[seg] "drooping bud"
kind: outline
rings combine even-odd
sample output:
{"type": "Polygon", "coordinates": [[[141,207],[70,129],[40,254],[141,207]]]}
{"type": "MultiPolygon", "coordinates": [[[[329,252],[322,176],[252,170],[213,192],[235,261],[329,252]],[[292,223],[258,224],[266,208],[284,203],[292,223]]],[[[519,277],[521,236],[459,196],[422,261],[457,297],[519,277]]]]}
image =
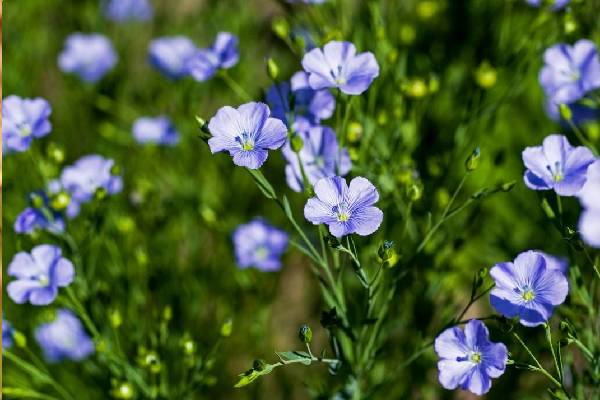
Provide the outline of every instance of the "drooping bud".
{"type": "Polygon", "coordinates": [[[289,24],[286,19],[282,18],[277,18],[273,20],[272,25],[272,29],[275,34],[280,38],[284,39],[288,37],[290,33],[290,28],[289,24]]]}
{"type": "Polygon", "coordinates": [[[302,324],[304,325],[301,325],[298,334],[299,338],[302,342],[306,344],[310,344],[312,341],[312,331],[310,327],[306,324],[302,324]]]}
{"type": "Polygon", "coordinates": [[[465,162],[466,171],[471,172],[475,170],[476,170],[479,164],[480,154],[480,148],[476,147],[471,154],[467,159],[465,162]]]}
{"type": "Polygon", "coordinates": [[[567,121],[570,121],[572,118],[572,112],[570,108],[567,104],[560,104],[559,107],[559,111],[561,118],[567,121]]]}
{"type": "Polygon", "coordinates": [[[279,74],[279,68],[275,60],[269,57],[266,62],[267,74],[273,81],[277,81],[279,74]]]}

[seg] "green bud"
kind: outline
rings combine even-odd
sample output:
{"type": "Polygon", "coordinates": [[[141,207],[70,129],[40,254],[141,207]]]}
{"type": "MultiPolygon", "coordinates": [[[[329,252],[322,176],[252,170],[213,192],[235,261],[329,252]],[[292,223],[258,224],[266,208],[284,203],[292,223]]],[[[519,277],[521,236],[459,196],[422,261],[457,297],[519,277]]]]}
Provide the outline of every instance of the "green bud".
{"type": "Polygon", "coordinates": [[[266,63],[267,69],[267,74],[273,81],[277,81],[277,79],[279,75],[279,68],[277,64],[274,59],[270,58],[268,58],[266,63]]]}
{"type": "Polygon", "coordinates": [[[135,393],[133,387],[130,383],[126,382],[122,382],[124,383],[117,384],[117,386],[113,388],[112,392],[112,396],[115,398],[120,399],[124,399],[124,400],[133,398],[135,393]]]}
{"type": "Polygon", "coordinates": [[[151,373],[156,374],[160,372],[161,370],[161,364],[157,353],[150,351],[145,356],[143,362],[144,366],[149,369],[151,373]]]}
{"type": "Polygon", "coordinates": [[[567,104],[560,104],[559,107],[559,111],[561,118],[567,121],[570,121],[572,118],[572,112],[570,108],[567,104]]]}
{"type": "Polygon", "coordinates": [[[500,187],[500,189],[504,192],[509,192],[515,187],[516,183],[514,180],[509,182],[503,183],[500,187]]]}
{"type": "Polygon", "coordinates": [[[383,241],[378,250],[378,255],[381,260],[385,262],[386,261],[390,258],[392,252],[395,244],[393,241],[389,240],[384,240],[386,241],[383,241]]]}
{"type": "Polygon", "coordinates": [[[358,122],[354,121],[349,123],[346,135],[347,138],[350,143],[354,143],[358,142],[361,138],[363,133],[363,126],[358,122]]]}
{"type": "Polygon", "coordinates": [[[185,339],[182,343],[183,350],[185,355],[188,356],[193,356],[196,352],[197,347],[195,342],[194,341],[190,339],[185,339]]]}
{"type": "Polygon", "coordinates": [[[412,183],[414,184],[410,184],[407,188],[407,196],[411,202],[415,202],[419,200],[422,196],[423,190],[422,185],[418,183],[412,183]]]}
{"type": "Polygon", "coordinates": [[[294,135],[291,139],[291,146],[293,151],[297,153],[301,151],[303,147],[304,143],[302,139],[299,135],[294,135]]]}
{"type": "Polygon", "coordinates": [[[42,208],[44,205],[44,200],[42,196],[41,196],[37,193],[32,193],[30,196],[30,200],[33,207],[38,208],[42,208]]]}
{"type": "Polygon", "coordinates": [[[27,345],[27,340],[26,336],[22,333],[18,331],[15,330],[13,333],[13,340],[16,346],[20,348],[25,348],[27,345]]]}
{"type": "Polygon", "coordinates": [[[96,200],[100,201],[105,199],[107,196],[107,192],[105,188],[103,187],[99,187],[101,188],[96,189],[94,196],[96,200]]]}
{"type": "Polygon", "coordinates": [[[571,12],[569,12],[565,15],[564,24],[564,30],[566,34],[571,34],[575,32],[578,28],[578,24],[575,18],[571,12]]]}
{"type": "Polygon", "coordinates": [[[340,247],[341,243],[340,243],[339,239],[332,235],[327,235],[325,238],[327,245],[332,248],[336,248],[340,247]]]}
{"type": "Polygon", "coordinates": [[[65,157],[65,153],[63,148],[55,143],[51,143],[48,147],[47,152],[48,158],[52,160],[54,163],[58,164],[62,164],[64,161],[65,157]]]}
{"type": "Polygon", "coordinates": [[[109,320],[111,324],[114,328],[117,328],[121,326],[123,321],[122,322],[122,317],[119,310],[115,309],[109,312],[109,320]]]}
{"type": "Polygon", "coordinates": [[[400,29],[400,40],[402,43],[407,45],[411,44],[415,41],[417,34],[416,30],[414,26],[409,24],[403,24],[401,28],[400,29]]]}
{"type": "Polygon", "coordinates": [[[220,331],[220,335],[225,338],[230,336],[232,332],[233,326],[233,320],[230,318],[224,322],[221,327],[220,331]]]}
{"type": "Polygon", "coordinates": [[[53,197],[51,201],[51,206],[54,210],[59,211],[65,210],[68,206],[70,202],[70,195],[66,192],[62,191],[53,196],[53,197]]]}
{"type": "Polygon", "coordinates": [[[267,365],[267,364],[264,360],[260,359],[256,359],[253,363],[253,368],[255,371],[259,371],[259,372],[265,369],[267,365]]]}
{"type": "Polygon", "coordinates": [[[480,151],[479,147],[476,147],[471,154],[467,159],[465,163],[466,170],[469,172],[476,170],[479,164],[480,155],[480,151]]]}
{"type": "Polygon", "coordinates": [[[484,89],[488,89],[494,86],[497,80],[497,72],[495,68],[486,60],[484,60],[475,71],[475,81],[480,87],[484,89]]]}
{"type": "Polygon", "coordinates": [[[135,227],[135,220],[132,218],[128,216],[121,216],[117,219],[116,224],[116,228],[122,233],[128,233],[133,231],[135,227]]]}
{"type": "Polygon", "coordinates": [[[302,324],[300,328],[298,334],[299,338],[302,342],[306,344],[310,344],[312,341],[312,331],[310,327],[306,324],[302,324]]]}
{"type": "Polygon", "coordinates": [[[283,39],[287,38],[288,37],[290,32],[290,28],[289,24],[286,19],[282,18],[277,18],[273,20],[272,25],[272,29],[277,36],[283,39]]]}
{"type": "Polygon", "coordinates": [[[544,198],[541,203],[541,207],[544,212],[549,219],[554,219],[557,217],[556,216],[553,210],[546,199],[544,198]]]}
{"type": "Polygon", "coordinates": [[[171,306],[165,306],[163,310],[163,320],[168,321],[172,320],[173,314],[171,306]]]}
{"type": "Polygon", "coordinates": [[[120,166],[116,164],[115,164],[111,167],[110,171],[111,175],[115,175],[116,176],[120,175],[122,171],[120,166]]]}

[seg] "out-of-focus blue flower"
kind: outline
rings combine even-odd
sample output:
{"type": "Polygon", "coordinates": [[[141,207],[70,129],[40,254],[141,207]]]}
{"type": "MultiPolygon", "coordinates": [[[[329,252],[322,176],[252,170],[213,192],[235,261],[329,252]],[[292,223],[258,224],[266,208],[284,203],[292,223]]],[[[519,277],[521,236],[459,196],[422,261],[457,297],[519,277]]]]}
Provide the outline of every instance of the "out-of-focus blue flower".
{"type": "Polygon", "coordinates": [[[543,4],[546,3],[551,4],[551,9],[555,11],[559,10],[563,8],[568,4],[569,4],[570,0],[552,0],[548,1],[544,0],[526,0],[526,2],[530,5],[535,7],[539,7],[543,4]]]}
{"type": "Polygon", "coordinates": [[[298,157],[301,161],[306,175],[310,184],[313,185],[320,179],[326,177],[332,177],[338,174],[343,177],[350,171],[352,164],[346,148],[340,152],[338,143],[335,134],[331,128],[320,126],[315,126],[304,132],[297,133],[303,142],[303,146],[299,153],[294,152],[289,141],[282,147],[282,152],[287,162],[286,171],[287,182],[291,189],[298,192],[303,191],[303,178],[298,157]]]}
{"type": "Polygon", "coordinates": [[[237,263],[241,268],[255,267],[264,271],[273,271],[281,268],[281,257],[287,247],[288,241],[288,235],[283,231],[270,225],[260,218],[257,218],[246,224],[239,225],[232,235],[237,263]]]}
{"type": "Polygon", "coordinates": [[[271,107],[273,117],[280,119],[289,126],[289,122],[287,118],[290,111],[292,96],[294,105],[293,116],[293,128],[297,131],[305,131],[314,125],[318,124],[321,120],[330,118],[333,114],[336,105],[334,96],[327,89],[319,90],[313,90],[310,86],[308,80],[308,75],[303,71],[299,71],[292,76],[290,83],[284,82],[270,86],[266,96],[267,101],[271,107]]]}
{"type": "Polygon", "coordinates": [[[35,331],[35,337],[43,351],[45,359],[49,362],[54,363],[67,359],[76,361],[80,361],[91,355],[95,350],[94,343],[85,331],[80,321],[73,312],[67,309],[58,309],[56,319],[52,322],[40,325],[35,331]]]}
{"type": "Polygon", "coordinates": [[[73,33],[66,39],[65,46],[58,59],[59,67],[63,72],[76,74],[84,81],[93,83],[98,81],[110,70],[117,64],[118,57],[109,39],[101,34],[93,34],[73,33]]]}
{"type": "Polygon", "coordinates": [[[319,179],[314,186],[315,197],[308,199],[304,209],[305,218],[314,224],[328,224],[331,235],[339,237],[354,233],[363,236],[370,235],[378,229],[383,219],[383,213],[379,208],[372,206],[379,200],[379,194],[371,182],[365,178],[359,177],[352,179],[349,186],[344,178],[337,176],[319,179]]]}
{"type": "Polygon", "coordinates": [[[5,349],[9,349],[13,346],[14,342],[14,337],[13,339],[14,331],[14,330],[11,323],[3,318],[2,321],[2,348],[5,349]]]}
{"type": "Polygon", "coordinates": [[[49,118],[52,110],[50,105],[45,99],[41,98],[29,99],[11,95],[2,100],[2,133],[3,153],[20,152],[26,151],[30,146],[34,138],[39,138],[45,136],[50,133],[52,127],[49,118]]]}
{"type": "MultiPolygon", "coordinates": [[[[576,126],[581,126],[588,122],[598,120],[600,117],[600,109],[589,107],[583,104],[577,103],[573,103],[571,104],[566,104],[571,112],[571,122],[576,126]]],[[[559,122],[568,130],[571,126],[561,117],[559,105],[548,99],[545,104],[545,110],[548,117],[554,121],[559,122]]]]}
{"type": "Polygon", "coordinates": [[[44,192],[36,192],[31,194],[32,200],[34,197],[39,200],[41,204],[34,204],[35,202],[31,201],[31,206],[27,207],[18,215],[14,224],[14,229],[16,233],[25,234],[32,233],[37,230],[47,230],[54,233],[59,233],[64,231],[65,227],[65,222],[61,214],[51,209],[48,198],[44,192]]]}
{"type": "Polygon", "coordinates": [[[194,44],[189,38],[182,36],[172,36],[159,38],[152,41],[149,46],[149,59],[151,64],[168,77],[172,79],[179,79],[189,74],[189,64],[191,60],[195,55],[198,50],[194,44]]]}
{"type": "Polygon", "coordinates": [[[352,95],[360,94],[367,90],[371,83],[379,74],[379,67],[374,55],[370,52],[356,54],[356,48],[352,43],[348,42],[331,41],[325,45],[323,49],[316,48],[308,52],[302,59],[302,66],[309,75],[310,86],[315,90],[326,88],[338,88],[344,93],[352,95]]]}
{"type": "Polygon", "coordinates": [[[558,44],[547,49],[544,54],[544,66],[540,72],[539,79],[541,85],[550,101],[559,104],[570,104],[580,99],[589,91],[600,88],[600,60],[594,43],[589,40],[583,39],[576,42],[573,46],[565,44],[558,44]]]}
{"type": "Polygon", "coordinates": [[[75,273],[72,263],[62,256],[61,249],[53,245],[38,245],[32,249],[31,253],[19,252],[13,258],[8,268],[8,275],[18,278],[7,285],[7,293],[12,300],[19,304],[29,302],[34,305],[46,305],[52,303],[58,294],[58,288],[67,286],[73,281],[75,273]]]}
{"type": "Polygon", "coordinates": [[[104,13],[108,19],[119,22],[132,21],[146,21],[152,18],[153,14],[153,10],[151,4],[146,0],[107,0],[104,5],[104,13]]]}
{"type": "Polygon", "coordinates": [[[491,305],[501,314],[508,318],[512,318],[518,316],[522,325],[530,327],[536,326],[546,322],[551,316],[555,307],[563,303],[569,291],[569,285],[564,273],[554,259],[547,259],[543,253],[530,250],[518,255],[513,262],[505,262],[497,264],[489,271],[496,285],[490,294],[491,305]]]}
{"type": "Polygon", "coordinates": [[[524,182],[530,188],[536,190],[547,190],[552,189],[561,196],[574,196],[581,188],[585,182],[587,167],[595,160],[592,152],[585,146],[572,147],[564,135],[553,134],[545,138],[542,146],[528,147],[522,152],[522,159],[527,169],[524,175],[524,182]]]}
{"type": "Polygon", "coordinates": [[[229,32],[219,32],[212,46],[208,49],[199,49],[189,63],[189,73],[194,79],[201,82],[209,79],[213,77],[219,69],[227,69],[233,67],[239,61],[238,38],[229,32]]]}
{"type": "Polygon", "coordinates": [[[135,121],[132,129],[133,135],[136,141],[141,144],[150,143],[165,145],[173,145],[177,143],[179,139],[179,134],[175,127],[167,116],[160,116],[156,117],[143,117],[139,118],[135,121]]]}
{"type": "Polygon", "coordinates": [[[578,195],[581,203],[584,208],[579,220],[579,230],[584,242],[593,247],[600,248],[600,160],[597,160],[587,168],[587,179],[582,189],[578,195]]]}
{"type": "Polygon", "coordinates": [[[491,378],[496,378],[504,374],[508,357],[507,347],[502,343],[497,343],[489,341],[489,331],[482,321],[472,319],[465,326],[464,331],[457,326],[444,330],[435,340],[435,350],[440,359],[438,363],[439,381],[445,389],[454,389],[458,387],[464,390],[468,390],[475,394],[480,395],[488,392],[491,386],[491,378]]]}
{"type": "Polygon", "coordinates": [[[70,202],[66,211],[68,217],[73,218],[79,214],[81,204],[91,201],[96,192],[100,189],[105,190],[107,194],[114,194],[119,193],[122,189],[123,183],[121,177],[113,173],[114,161],[111,159],[107,159],[99,155],[87,155],[79,159],[72,165],[64,168],[58,181],[49,182],[49,193],[55,193],[64,189],[70,196],[70,202]]]}
{"type": "Polygon", "coordinates": [[[287,129],[281,120],[269,117],[270,111],[265,103],[251,102],[241,105],[236,109],[228,106],[222,107],[210,121],[208,127],[212,136],[208,141],[212,153],[227,151],[233,158],[234,164],[252,169],[260,168],[267,158],[269,149],[274,150],[279,148],[284,144],[287,137],[287,129]]]}

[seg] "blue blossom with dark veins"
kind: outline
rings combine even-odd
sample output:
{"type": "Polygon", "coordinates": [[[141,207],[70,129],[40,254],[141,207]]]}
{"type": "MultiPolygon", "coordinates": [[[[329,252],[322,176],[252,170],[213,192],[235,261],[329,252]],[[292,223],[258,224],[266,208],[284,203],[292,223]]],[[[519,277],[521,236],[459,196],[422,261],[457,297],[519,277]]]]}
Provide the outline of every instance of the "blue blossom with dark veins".
{"type": "Polygon", "coordinates": [[[277,84],[271,86],[267,92],[266,98],[272,110],[272,116],[280,119],[289,127],[288,114],[291,108],[292,96],[294,105],[293,114],[293,127],[295,131],[305,131],[312,126],[319,124],[321,120],[330,118],[333,114],[336,104],[334,96],[326,89],[318,90],[313,90],[310,86],[308,80],[308,75],[303,71],[299,71],[292,76],[290,83],[284,82],[277,84]]]}
{"type": "Polygon", "coordinates": [[[134,21],[146,21],[152,18],[153,14],[153,9],[148,0],[107,0],[104,5],[104,13],[108,19],[119,22],[134,21]]]}
{"type": "Polygon", "coordinates": [[[559,196],[574,196],[581,188],[585,182],[587,168],[594,160],[594,156],[588,148],[583,146],[572,147],[564,135],[553,134],[546,137],[543,142],[542,146],[528,147],[522,152],[522,158],[526,168],[524,179],[525,185],[534,190],[554,190],[559,196]]]}
{"type": "Polygon", "coordinates": [[[578,195],[582,206],[584,210],[581,214],[578,227],[583,241],[594,248],[600,248],[600,160],[597,160],[587,168],[587,179],[582,189],[578,195]]]}
{"type": "Polygon", "coordinates": [[[156,39],[152,41],[149,46],[149,59],[150,63],[166,76],[172,79],[179,79],[189,75],[189,66],[190,62],[198,50],[194,44],[189,38],[182,36],[171,36],[156,39]]]}
{"type": "Polygon", "coordinates": [[[199,49],[190,61],[188,66],[190,75],[196,80],[201,82],[210,79],[216,74],[219,69],[227,69],[236,65],[239,59],[238,38],[234,35],[228,32],[219,32],[212,46],[207,49],[199,49]]]}
{"type": "Polygon", "coordinates": [[[502,343],[490,342],[488,329],[481,321],[474,319],[466,323],[464,330],[456,326],[445,330],[435,339],[434,348],[440,360],[438,361],[439,381],[444,388],[452,390],[458,387],[478,395],[482,395],[488,392],[491,386],[492,378],[497,378],[505,372],[508,356],[507,347],[502,343]]]}
{"type": "Polygon", "coordinates": [[[336,175],[344,176],[350,171],[352,164],[348,152],[345,148],[340,151],[336,136],[331,128],[322,126],[315,126],[306,131],[297,133],[303,142],[303,146],[299,153],[294,152],[288,140],[282,149],[282,153],[287,162],[285,171],[288,184],[292,190],[299,192],[303,191],[303,178],[298,159],[301,160],[304,170],[310,184],[313,185],[320,179],[326,177],[332,177],[336,175]]]}
{"type": "Polygon", "coordinates": [[[372,52],[367,52],[356,54],[356,48],[352,43],[348,42],[331,41],[322,48],[316,48],[306,53],[302,60],[302,66],[309,75],[309,84],[315,90],[327,88],[338,88],[344,93],[351,95],[357,95],[366,91],[373,81],[379,74],[379,66],[372,52]]]}
{"type": "Polygon", "coordinates": [[[308,199],[304,209],[304,215],[306,219],[316,225],[321,224],[327,224],[332,235],[339,238],[346,235],[354,233],[364,236],[374,233],[379,227],[383,219],[383,213],[379,208],[372,206],[379,200],[379,194],[371,182],[365,178],[359,177],[352,179],[348,187],[345,179],[339,176],[319,179],[314,186],[315,197],[308,199]]]}
{"type": "Polygon", "coordinates": [[[34,138],[39,138],[49,134],[52,127],[49,118],[52,111],[50,104],[45,99],[41,98],[29,99],[11,95],[2,100],[2,134],[3,154],[26,151],[30,146],[34,138]]]}
{"type": "Polygon", "coordinates": [[[132,130],[133,135],[136,141],[141,144],[151,143],[170,146],[176,144],[179,140],[179,134],[170,119],[166,116],[161,115],[157,117],[142,117],[137,119],[134,123],[132,130]]]}
{"type": "Polygon", "coordinates": [[[233,157],[234,164],[252,169],[260,168],[267,158],[269,150],[279,149],[285,143],[287,136],[287,129],[281,120],[269,117],[270,111],[265,103],[251,102],[241,105],[236,109],[228,106],[222,107],[210,121],[208,127],[212,137],[208,140],[208,144],[213,154],[217,152],[226,151],[233,157]]]}
{"type": "Polygon", "coordinates": [[[553,102],[559,104],[570,104],[584,97],[588,92],[600,88],[600,59],[595,45],[591,40],[581,39],[572,46],[567,44],[557,44],[547,49],[544,54],[544,65],[539,75],[539,81],[547,97],[553,102]]]}
{"type": "Polygon", "coordinates": [[[14,342],[14,329],[11,323],[3,318],[2,321],[2,348],[5,349],[9,349],[13,346],[14,342]]]}
{"type": "Polygon", "coordinates": [[[557,268],[556,260],[548,259],[543,253],[530,250],[518,255],[513,262],[505,262],[497,264],[489,271],[495,282],[495,286],[490,293],[490,303],[499,313],[508,318],[519,317],[520,323],[525,326],[532,327],[545,323],[551,316],[555,307],[563,303],[569,291],[569,285],[564,272],[557,268]]]}
{"type": "Polygon", "coordinates": [[[281,268],[281,257],[287,247],[289,239],[287,233],[270,225],[260,218],[257,218],[246,224],[239,225],[232,235],[237,263],[241,268],[255,267],[263,271],[274,271],[281,268]]]}
{"type": "Polygon", "coordinates": [[[44,244],[34,247],[30,253],[20,252],[15,255],[8,267],[8,275],[17,278],[7,285],[6,289],[9,296],[15,303],[20,304],[28,302],[34,305],[47,305],[53,302],[58,294],[58,288],[67,286],[73,281],[75,273],[73,265],[70,261],[62,256],[61,250],[58,246],[44,244]]]}
{"type": "Polygon", "coordinates": [[[73,312],[67,309],[58,309],[56,319],[52,322],[43,324],[36,328],[34,335],[43,352],[45,358],[48,362],[53,363],[59,362],[65,360],[82,361],[94,353],[95,349],[93,341],[85,331],[80,321],[73,312]]]}
{"type": "Polygon", "coordinates": [[[60,54],[58,60],[59,68],[66,73],[72,73],[78,76],[84,81],[93,83],[98,81],[117,64],[118,57],[109,39],[101,34],[93,34],[73,33],[66,40],[64,48],[60,54]]]}

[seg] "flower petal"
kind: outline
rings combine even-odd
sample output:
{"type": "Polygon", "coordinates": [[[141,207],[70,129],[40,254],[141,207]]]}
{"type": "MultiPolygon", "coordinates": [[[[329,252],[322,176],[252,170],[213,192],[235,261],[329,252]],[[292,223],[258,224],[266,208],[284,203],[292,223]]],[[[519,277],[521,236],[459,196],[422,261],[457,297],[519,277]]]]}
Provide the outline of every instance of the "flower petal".
{"type": "Polygon", "coordinates": [[[353,232],[357,233],[358,235],[365,236],[369,235],[375,232],[379,227],[383,219],[383,211],[376,207],[367,207],[365,208],[361,208],[355,211],[351,216],[351,222],[354,228],[353,232]]]}
{"type": "Polygon", "coordinates": [[[233,161],[235,165],[249,168],[250,169],[257,169],[261,167],[267,159],[268,155],[267,150],[259,149],[255,149],[250,151],[238,150],[233,152],[233,161]]]}
{"type": "Polygon", "coordinates": [[[256,146],[263,149],[269,149],[274,150],[280,148],[285,142],[287,138],[287,129],[284,123],[280,119],[274,118],[267,118],[262,127],[262,129],[259,133],[256,142],[256,146]]]}
{"type": "Polygon", "coordinates": [[[337,176],[320,179],[314,186],[314,191],[319,200],[320,200],[329,206],[335,206],[341,203],[344,199],[349,189],[344,178],[337,176]]]}
{"type": "Polygon", "coordinates": [[[464,331],[457,326],[445,330],[435,339],[434,348],[437,354],[440,358],[455,359],[466,356],[469,350],[466,345],[466,337],[464,331]]]}

